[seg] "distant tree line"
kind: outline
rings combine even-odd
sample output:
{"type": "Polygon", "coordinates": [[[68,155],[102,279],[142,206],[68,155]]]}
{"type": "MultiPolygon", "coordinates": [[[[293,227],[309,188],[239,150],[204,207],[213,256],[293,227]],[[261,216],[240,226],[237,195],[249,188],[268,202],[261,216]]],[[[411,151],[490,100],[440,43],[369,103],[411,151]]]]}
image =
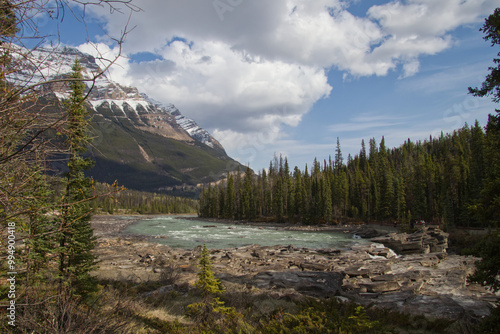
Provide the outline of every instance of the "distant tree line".
{"type": "MultiPolygon", "coordinates": [[[[101,197],[96,199],[93,203],[94,209],[103,211],[110,214],[114,214],[119,212],[126,213],[151,214],[193,213],[197,213],[198,207],[198,200],[182,197],[176,197],[164,194],[151,193],[133,190],[126,190],[115,194],[113,197],[101,197]]],[[[97,193],[108,188],[105,184],[96,184],[97,193]]]]}
{"type": "Polygon", "coordinates": [[[256,175],[248,168],[245,173],[229,174],[226,180],[216,185],[211,184],[202,188],[200,202],[200,216],[233,219],[267,219],[279,222],[294,222],[307,224],[336,223],[346,219],[354,219],[367,221],[408,223],[413,220],[422,220],[454,226],[498,226],[498,204],[491,201],[499,163],[496,152],[499,148],[498,117],[491,114],[486,131],[476,122],[474,126],[466,126],[451,133],[423,141],[413,142],[409,139],[398,148],[387,149],[383,136],[379,145],[374,138],[370,139],[367,148],[363,139],[359,154],[344,160],[338,138],[334,157],[321,162],[315,159],[310,169],[306,165],[303,171],[296,167],[291,171],[286,157],[275,157],[267,170],[263,170],[256,175]]]}

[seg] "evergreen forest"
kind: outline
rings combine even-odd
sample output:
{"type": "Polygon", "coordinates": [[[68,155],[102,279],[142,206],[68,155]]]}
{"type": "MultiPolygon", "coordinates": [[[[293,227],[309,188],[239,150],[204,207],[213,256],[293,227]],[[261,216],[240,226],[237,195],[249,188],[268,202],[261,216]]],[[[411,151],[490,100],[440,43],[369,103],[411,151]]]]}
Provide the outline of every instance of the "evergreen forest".
{"type": "MultiPolygon", "coordinates": [[[[196,214],[198,206],[198,200],[184,197],[179,197],[158,193],[151,193],[128,189],[116,193],[111,196],[104,196],[96,198],[93,202],[93,207],[95,212],[99,212],[111,214],[123,213],[130,214],[189,214],[187,213],[196,214]]],[[[107,186],[96,182],[95,187],[98,193],[105,193],[107,186]]]]}
{"type": "Polygon", "coordinates": [[[499,167],[498,147],[500,147],[498,123],[499,115],[490,115],[485,129],[476,122],[473,126],[466,125],[456,131],[423,141],[412,142],[409,138],[398,148],[387,148],[383,136],[379,144],[373,137],[366,145],[363,139],[359,154],[344,159],[338,139],[333,158],[321,161],[315,159],[311,166],[301,170],[297,167],[291,169],[285,156],[275,157],[267,170],[262,170],[257,176],[248,168],[245,173],[229,174],[224,182],[209,185],[202,190],[200,202],[200,216],[251,220],[260,219],[305,224],[338,223],[349,220],[398,223],[404,225],[416,220],[456,227],[498,227],[500,213],[495,193],[498,189],[497,175],[499,167]]]}

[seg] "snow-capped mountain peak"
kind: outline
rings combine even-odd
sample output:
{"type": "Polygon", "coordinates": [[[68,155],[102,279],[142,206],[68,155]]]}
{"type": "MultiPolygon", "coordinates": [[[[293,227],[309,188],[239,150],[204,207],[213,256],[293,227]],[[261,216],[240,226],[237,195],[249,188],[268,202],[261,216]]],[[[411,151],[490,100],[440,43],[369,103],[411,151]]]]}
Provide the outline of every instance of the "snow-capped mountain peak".
{"type": "MultiPolygon", "coordinates": [[[[88,101],[95,111],[108,119],[119,118],[128,118],[135,126],[147,131],[161,135],[165,137],[188,142],[198,141],[212,148],[224,150],[220,143],[204,129],[197,125],[195,121],[186,117],[172,104],[165,104],[151,98],[134,87],[123,86],[113,81],[105,73],[98,77],[95,81],[86,83],[88,87],[93,86],[88,101]]],[[[61,48],[41,48],[24,52],[20,47],[15,54],[20,58],[29,56],[31,63],[23,66],[21,71],[11,74],[11,80],[17,83],[30,84],[50,81],[50,79],[65,77],[70,73],[74,62],[77,58],[83,68],[82,72],[84,79],[93,79],[101,70],[93,56],[83,53],[76,48],[65,47],[61,48]],[[43,65],[38,65],[35,61],[39,61],[43,65]]],[[[44,89],[50,91],[60,100],[67,98],[69,91],[68,84],[59,82],[42,85],[44,89]]]]}

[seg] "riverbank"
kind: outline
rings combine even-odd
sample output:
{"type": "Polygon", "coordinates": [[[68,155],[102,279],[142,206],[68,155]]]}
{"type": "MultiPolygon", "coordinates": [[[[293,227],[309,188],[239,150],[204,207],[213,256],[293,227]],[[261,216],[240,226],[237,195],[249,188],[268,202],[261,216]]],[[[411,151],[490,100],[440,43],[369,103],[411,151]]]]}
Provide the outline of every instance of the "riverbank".
{"type": "MultiPolygon", "coordinates": [[[[384,308],[435,317],[443,317],[456,320],[465,317],[478,320],[487,315],[490,306],[499,298],[480,286],[467,283],[467,276],[473,272],[476,258],[441,253],[398,255],[382,245],[369,243],[354,246],[347,250],[298,248],[290,245],[272,246],[267,247],[255,245],[236,248],[211,250],[213,269],[228,291],[237,291],[247,295],[264,294],[275,300],[299,300],[304,297],[331,298],[354,301],[363,305],[374,304],[384,308]]],[[[197,262],[201,251],[200,247],[191,250],[177,249],[151,242],[147,238],[124,234],[124,230],[132,223],[155,216],[97,216],[91,221],[99,240],[96,252],[102,262],[96,276],[103,280],[146,282],[159,282],[167,276],[175,276],[175,281],[168,282],[143,297],[159,296],[172,291],[187,296],[197,278],[197,262]]],[[[294,227],[278,225],[284,229],[294,227]]]]}
{"type": "Polygon", "coordinates": [[[91,225],[94,231],[94,235],[98,237],[116,237],[122,235],[123,231],[129,226],[143,219],[147,219],[149,216],[137,215],[130,215],[126,216],[116,215],[94,215],[92,218],[91,225]]]}

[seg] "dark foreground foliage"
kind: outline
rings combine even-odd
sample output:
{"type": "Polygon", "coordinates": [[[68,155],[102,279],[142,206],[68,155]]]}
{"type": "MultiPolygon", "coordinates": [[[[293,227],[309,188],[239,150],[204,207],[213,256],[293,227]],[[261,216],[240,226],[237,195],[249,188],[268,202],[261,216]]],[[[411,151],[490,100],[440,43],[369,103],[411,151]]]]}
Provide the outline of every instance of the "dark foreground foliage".
{"type": "MultiPolygon", "coordinates": [[[[372,307],[365,307],[352,303],[346,303],[334,298],[322,300],[309,299],[293,300],[288,298],[276,299],[264,294],[230,291],[222,293],[217,303],[203,295],[202,291],[181,292],[177,291],[156,294],[146,297],[145,293],[155,291],[162,285],[158,282],[143,282],[145,283],[108,281],[102,283],[102,287],[96,298],[85,303],[80,300],[72,300],[63,305],[68,310],[68,314],[65,333],[177,333],[181,334],[210,333],[256,333],[260,334],[289,333],[421,333],[462,333],[467,334],[478,333],[479,325],[465,321],[454,322],[446,319],[430,319],[423,316],[414,316],[372,307]],[[205,303],[211,303],[210,307],[201,311],[192,309],[205,303]]],[[[55,302],[44,306],[31,307],[19,312],[17,328],[13,331],[5,326],[0,329],[3,333],[56,333],[52,324],[58,311],[55,302]]]]}

